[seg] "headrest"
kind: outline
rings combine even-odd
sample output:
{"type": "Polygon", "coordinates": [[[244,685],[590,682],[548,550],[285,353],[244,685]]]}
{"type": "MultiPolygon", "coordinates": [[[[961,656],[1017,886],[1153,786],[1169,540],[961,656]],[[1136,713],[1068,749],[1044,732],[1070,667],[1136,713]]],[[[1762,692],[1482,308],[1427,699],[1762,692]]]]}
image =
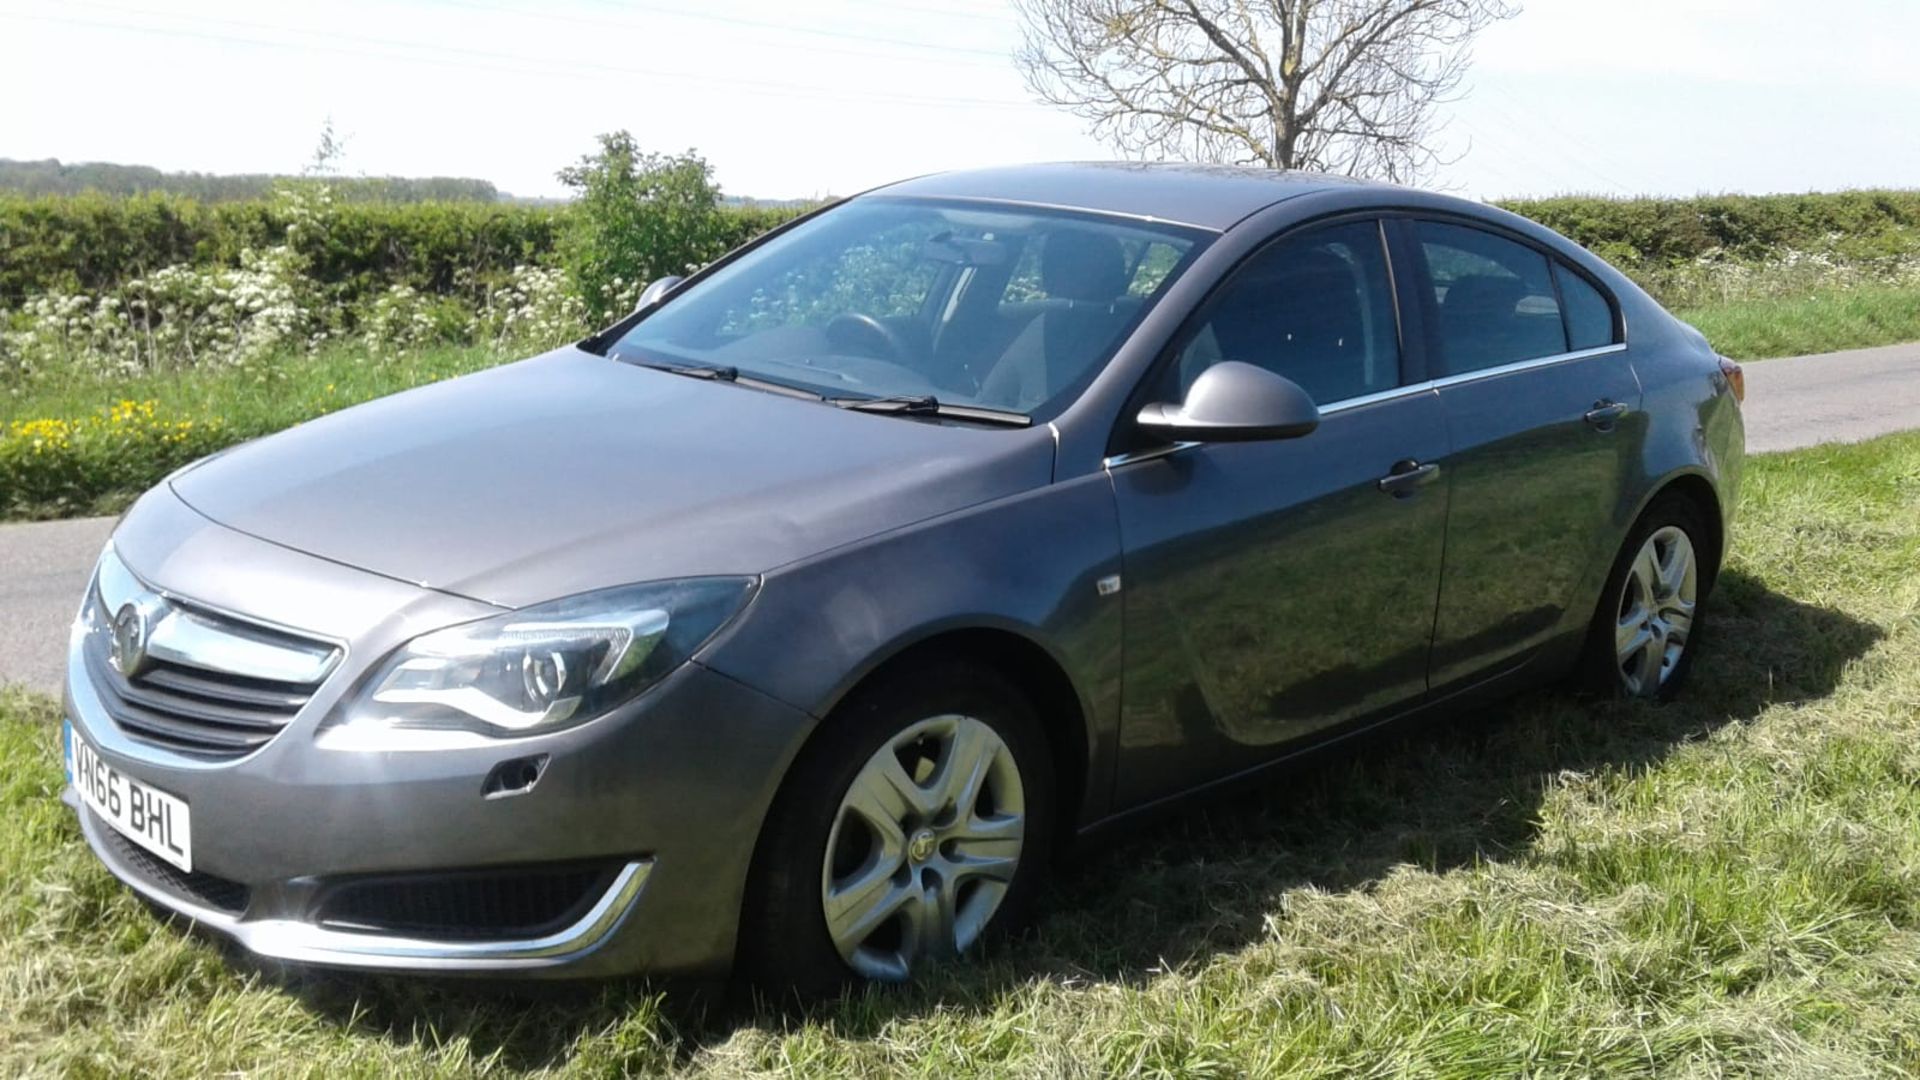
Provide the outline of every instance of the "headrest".
{"type": "Polygon", "coordinates": [[[1456,279],[1449,287],[1442,303],[1443,314],[1452,317],[1496,315],[1504,316],[1513,314],[1526,294],[1525,284],[1516,277],[1489,275],[1474,275],[1456,279]]]}
{"type": "Polygon", "coordinates": [[[1047,234],[1040,256],[1040,269],[1043,288],[1050,297],[1093,303],[1109,303],[1125,293],[1129,284],[1126,258],[1119,240],[1111,235],[1066,227],[1047,234]]]}
{"type": "Polygon", "coordinates": [[[1363,340],[1363,315],[1353,287],[1354,269],[1344,258],[1319,248],[1289,252],[1286,257],[1256,263],[1252,273],[1236,280],[1209,318],[1223,357],[1270,367],[1281,358],[1304,349],[1315,353],[1310,362],[1324,363],[1333,357],[1331,350],[1363,340]]]}
{"type": "Polygon", "coordinates": [[[1267,276],[1269,281],[1286,287],[1291,295],[1306,294],[1318,299],[1331,295],[1351,292],[1353,273],[1351,265],[1341,257],[1323,249],[1314,248],[1292,253],[1275,265],[1267,276]],[[1303,283],[1311,283],[1313,287],[1307,291],[1300,288],[1303,283]]]}

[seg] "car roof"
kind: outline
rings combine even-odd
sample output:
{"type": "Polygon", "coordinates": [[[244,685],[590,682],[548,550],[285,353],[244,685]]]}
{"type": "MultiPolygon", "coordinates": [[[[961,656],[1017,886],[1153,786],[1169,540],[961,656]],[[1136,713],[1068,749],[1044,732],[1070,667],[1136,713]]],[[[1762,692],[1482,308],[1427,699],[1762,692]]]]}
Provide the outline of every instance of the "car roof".
{"type": "Polygon", "coordinates": [[[1394,186],[1329,174],[1189,163],[1065,162],[989,168],[933,174],[885,186],[867,194],[985,201],[1106,213],[1223,231],[1257,211],[1289,198],[1329,189],[1376,188],[1385,193],[1405,190],[1394,186]]]}

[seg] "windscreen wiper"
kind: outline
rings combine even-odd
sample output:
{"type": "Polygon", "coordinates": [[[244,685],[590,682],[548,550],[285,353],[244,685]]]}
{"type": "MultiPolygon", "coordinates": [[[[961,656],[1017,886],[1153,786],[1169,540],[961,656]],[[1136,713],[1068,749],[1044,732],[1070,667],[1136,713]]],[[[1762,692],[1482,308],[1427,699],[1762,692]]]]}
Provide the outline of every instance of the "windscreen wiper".
{"type": "Polygon", "coordinates": [[[718,381],[735,382],[739,380],[739,373],[736,367],[728,365],[716,366],[672,363],[655,361],[629,361],[637,366],[684,376],[718,381]]]}
{"type": "Polygon", "coordinates": [[[682,364],[658,361],[624,360],[636,366],[702,380],[727,382],[750,388],[814,400],[826,400],[817,392],[789,384],[741,374],[738,368],[730,365],[708,365],[682,364]]]}
{"type": "Polygon", "coordinates": [[[1004,426],[1023,427],[1032,425],[1032,418],[1024,413],[993,408],[942,403],[933,395],[900,395],[869,397],[831,397],[824,399],[829,403],[849,410],[915,416],[930,416],[1004,426]]]}

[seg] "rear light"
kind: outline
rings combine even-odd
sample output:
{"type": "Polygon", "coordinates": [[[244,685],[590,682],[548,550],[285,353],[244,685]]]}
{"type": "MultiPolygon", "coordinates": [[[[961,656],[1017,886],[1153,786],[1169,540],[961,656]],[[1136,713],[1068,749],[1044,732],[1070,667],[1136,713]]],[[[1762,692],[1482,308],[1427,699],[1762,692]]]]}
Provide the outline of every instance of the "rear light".
{"type": "Polygon", "coordinates": [[[1741,365],[1724,357],[1720,357],[1718,361],[1720,371],[1738,402],[1744,402],[1745,391],[1744,370],[1741,365]]]}

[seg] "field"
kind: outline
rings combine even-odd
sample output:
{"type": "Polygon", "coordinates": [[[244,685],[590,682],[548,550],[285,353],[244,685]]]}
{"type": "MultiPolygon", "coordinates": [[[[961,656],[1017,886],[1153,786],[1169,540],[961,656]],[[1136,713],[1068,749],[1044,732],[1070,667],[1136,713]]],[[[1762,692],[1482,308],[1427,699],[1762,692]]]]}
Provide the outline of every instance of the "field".
{"type": "Polygon", "coordinates": [[[1546,694],[1410,733],[1088,853],[1064,872],[1034,933],[908,992],[871,991],[805,1011],[707,1002],[687,989],[628,983],[518,1000],[447,986],[250,973],[228,965],[217,948],[156,920],[88,858],[59,791],[55,705],[20,693],[0,695],[0,1074],[269,1075],[735,1073],[981,1075],[1901,1075],[1920,1070],[1920,577],[1920,434],[1754,459],[1729,563],[1689,692],[1675,705],[1602,705],[1546,694]]]}

